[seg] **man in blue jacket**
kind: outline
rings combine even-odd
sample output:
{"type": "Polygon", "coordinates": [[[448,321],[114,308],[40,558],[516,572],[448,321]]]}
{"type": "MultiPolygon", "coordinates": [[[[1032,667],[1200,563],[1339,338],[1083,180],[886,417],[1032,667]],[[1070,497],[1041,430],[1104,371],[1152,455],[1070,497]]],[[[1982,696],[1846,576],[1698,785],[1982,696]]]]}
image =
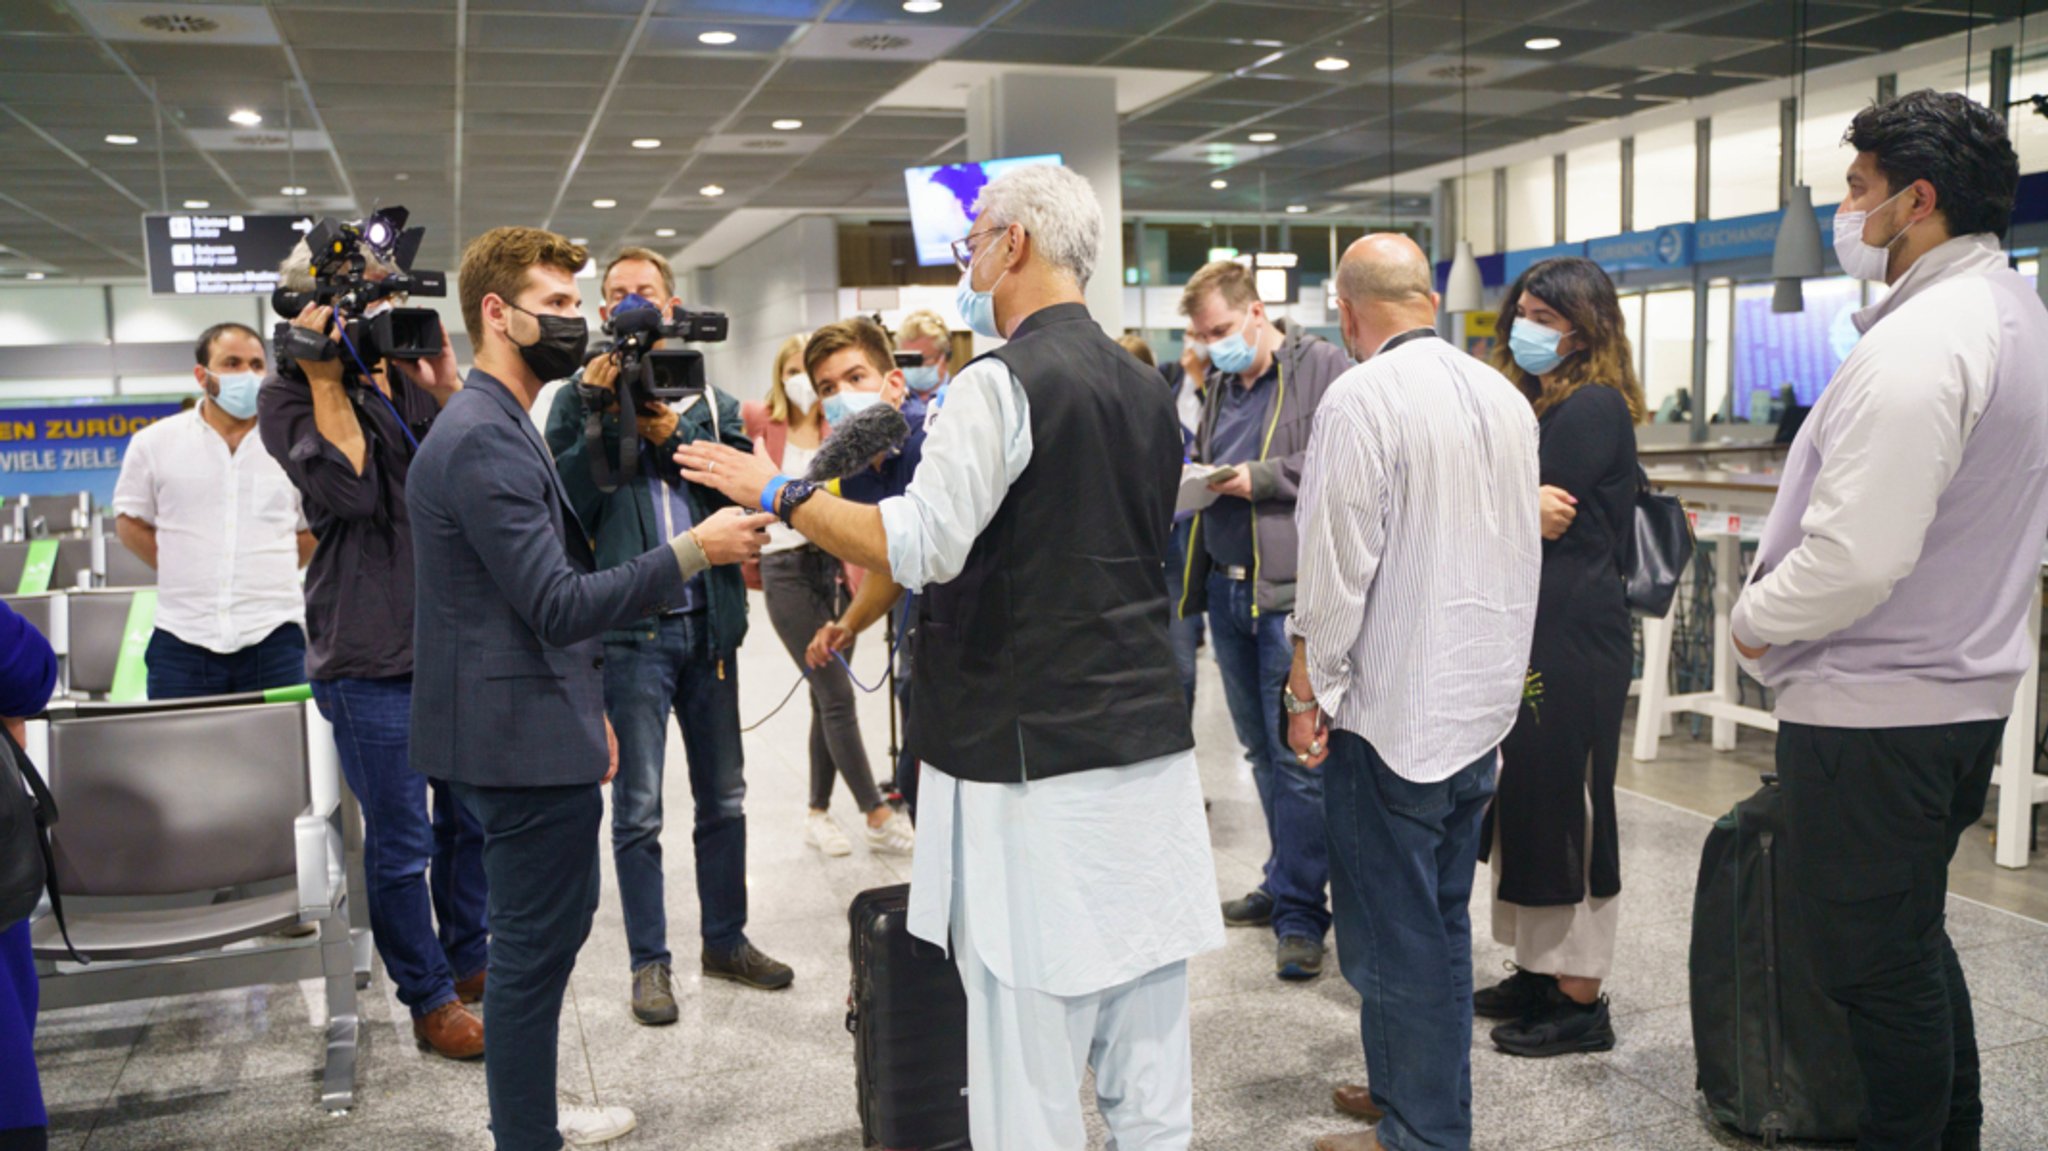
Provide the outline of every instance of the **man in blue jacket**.
{"type": "Polygon", "coordinates": [[[447,780],[484,829],[492,947],[484,1002],[494,1040],[485,1057],[494,1139],[503,1151],[554,1151],[567,1139],[583,1145],[630,1132],[636,1121],[625,1108],[556,1108],[555,1079],[560,1005],[599,898],[598,828],[604,806],[599,786],[616,772],[617,753],[603,709],[604,633],[681,604],[691,580],[715,563],[733,563],[758,552],[769,518],[728,509],[603,572],[528,412],[544,382],[566,376],[581,363],[587,338],[575,276],[588,259],[585,249],[539,228],[498,228],[470,243],[460,269],[461,309],[477,358],[462,390],[450,399],[412,466],[407,502],[411,514],[418,586],[412,726],[413,766],[431,778],[447,780]]]}

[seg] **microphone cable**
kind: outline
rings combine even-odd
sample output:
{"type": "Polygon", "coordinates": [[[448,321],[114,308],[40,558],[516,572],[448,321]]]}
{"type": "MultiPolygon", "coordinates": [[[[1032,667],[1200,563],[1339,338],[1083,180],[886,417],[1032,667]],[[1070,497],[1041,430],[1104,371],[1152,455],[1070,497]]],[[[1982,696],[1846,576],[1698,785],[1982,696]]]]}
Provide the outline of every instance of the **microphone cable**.
{"type": "MultiPolygon", "coordinates": [[[[758,721],[741,729],[741,734],[748,734],[765,725],[786,708],[798,692],[807,682],[812,669],[804,669],[779,703],[758,721]]],[[[855,673],[843,653],[836,650],[832,653],[845,670],[849,678],[861,692],[872,695],[886,686],[886,680],[871,686],[863,683],[855,673]]],[[[893,667],[896,656],[896,647],[893,634],[888,649],[888,657],[893,667]]]]}

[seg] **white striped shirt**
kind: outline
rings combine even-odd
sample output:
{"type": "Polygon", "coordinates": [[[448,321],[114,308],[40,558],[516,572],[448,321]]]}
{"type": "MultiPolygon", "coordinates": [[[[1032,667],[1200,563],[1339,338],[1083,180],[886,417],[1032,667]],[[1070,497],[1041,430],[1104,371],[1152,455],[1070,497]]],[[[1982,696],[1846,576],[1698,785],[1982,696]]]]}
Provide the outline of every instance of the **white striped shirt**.
{"type": "Polygon", "coordinates": [[[1527,669],[1541,566],[1537,421],[1527,400],[1495,370],[1434,337],[1406,340],[1352,369],[1333,383],[1316,413],[1296,508],[1301,563],[1290,633],[1305,640],[1310,686],[1335,727],[1365,739],[1399,776],[1421,784],[1447,779],[1498,745],[1516,719],[1527,669]]]}

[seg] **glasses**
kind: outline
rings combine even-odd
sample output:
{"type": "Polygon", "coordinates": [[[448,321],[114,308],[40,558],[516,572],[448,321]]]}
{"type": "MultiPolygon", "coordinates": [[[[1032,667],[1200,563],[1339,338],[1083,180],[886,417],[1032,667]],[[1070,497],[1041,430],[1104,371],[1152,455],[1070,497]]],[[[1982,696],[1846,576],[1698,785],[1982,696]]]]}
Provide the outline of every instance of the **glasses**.
{"type": "Polygon", "coordinates": [[[972,242],[977,239],[1004,231],[1003,226],[972,233],[950,244],[957,266],[964,271],[970,267],[974,254],[972,242]]]}

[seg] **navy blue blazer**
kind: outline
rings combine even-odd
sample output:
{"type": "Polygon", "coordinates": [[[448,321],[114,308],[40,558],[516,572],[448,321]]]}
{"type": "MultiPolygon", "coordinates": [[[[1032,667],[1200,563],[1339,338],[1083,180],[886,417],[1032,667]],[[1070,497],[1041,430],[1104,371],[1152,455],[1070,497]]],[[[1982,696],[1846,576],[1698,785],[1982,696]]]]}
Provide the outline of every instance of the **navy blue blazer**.
{"type": "Polygon", "coordinates": [[[431,778],[495,787],[586,785],[602,780],[609,764],[604,725],[602,633],[667,610],[682,599],[685,581],[674,552],[665,545],[601,573],[537,429],[506,384],[474,369],[435,422],[410,469],[407,498],[412,524],[417,592],[411,725],[411,765],[431,778]]]}

